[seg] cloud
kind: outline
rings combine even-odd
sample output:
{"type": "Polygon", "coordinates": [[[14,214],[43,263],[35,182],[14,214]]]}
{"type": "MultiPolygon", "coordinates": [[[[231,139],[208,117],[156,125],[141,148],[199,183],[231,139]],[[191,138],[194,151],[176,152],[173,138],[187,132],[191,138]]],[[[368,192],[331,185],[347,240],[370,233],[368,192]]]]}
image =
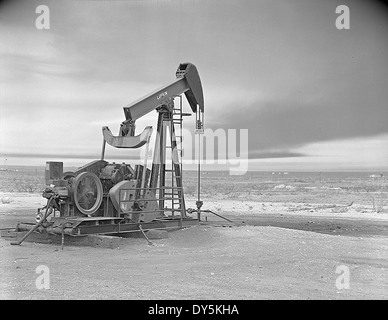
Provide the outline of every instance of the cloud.
{"type": "Polygon", "coordinates": [[[309,155],[302,153],[298,152],[284,151],[250,151],[248,157],[249,155],[249,159],[265,159],[272,158],[270,159],[277,158],[290,158],[305,157],[309,155]]]}
{"type": "MultiPolygon", "coordinates": [[[[44,31],[35,29],[36,8],[40,1],[9,2],[0,12],[1,103],[0,134],[0,149],[8,153],[51,155],[61,154],[64,149],[72,156],[93,154],[101,146],[101,125],[109,125],[114,132],[123,118],[122,107],[173,79],[178,62],[192,61],[198,67],[205,93],[205,128],[249,129],[249,158],[266,159],[274,158],[306,160],[309,153],[295,149],[313,143],[358,137],[369,137],[386,132],[388,89],[387,37],[388,24],[380,7],[353,0],[348,1],[351,11],[351,29],[338,31],[335,27],[335,8],[339,1],[300,1],[296,2],[250,1],[198,1],[46,1],[51,13],[51,29],[44,31]]],[[[155,119],[145,118],[137,122],[139,130],[146,125],[156,125],[155,119]]]]}
{"type": "MultiPolygon", "coordinates": [[[[78,153],[37,153],[33,152],[29,153],[21,152],[16,152],[18,153],[13,153],[1,154],[0,153],[1,157],[14,158],[25,158],[29,159],[34,158],[51,159],[49,158],[60,159],[78,159],[82,160],[87,159],[94,159],[98,158],[98,154],[78,153]]],[[[114,159],[127,160],[141,160],[139,155],[127,154],[125,155],[121,154],[117,154],[113,156],[114,159]]],[[[111,159],[111,156],[107,157],[111,159]]]]}
{"type": "Polygon", "coordinates": [[[296,148],[309,143],[356,137],[363,137],[372,136],[388,132],[387,120],[388,116],[388,109],[383,101],[369,104],[362,98],[363,94],[354,92],[355,97],[348,101],[339,97],[336,102],[324,103],[329,101],[316,102],[312,104],[306,105],[297,101],[278,101],[268,102],[263,106],[252,104],[244,107],[242,112],[232,112],[228,114],[220,114],[216,122],[208,121],[207,126],[221,127],[225,129],[233,128],[238,129],[249,128],[249,149],[251,153],[259,153],[267,150],[296,148]]]}

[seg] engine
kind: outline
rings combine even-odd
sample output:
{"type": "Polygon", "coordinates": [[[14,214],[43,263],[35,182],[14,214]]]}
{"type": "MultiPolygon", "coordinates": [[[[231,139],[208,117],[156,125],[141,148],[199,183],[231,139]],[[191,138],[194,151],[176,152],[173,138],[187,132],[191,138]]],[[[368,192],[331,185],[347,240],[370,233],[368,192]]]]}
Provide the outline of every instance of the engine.
{"type": "MultiPolygon", "coordinates": [[[[52,201],[51,206],[55,212],[59,212],[59,217],[74,217],[78,216],[99,217],[122,217],[128,219],[132,222],[146,221],[150,221],[163,215],[158,208],[157,200],[154,193],[148,187],[148,182],[150,178],[150,170],[148,169],[143,173],[144,166],[136,165],[134,169],[128,164],[123,163],[119,164],[114,163],[109,163],[104,160],[96,160],[80,168],[74,172],[63,172],[63,162],[47,162],[45,175],[46,177],[46,187],[42,195],[46,198],[52,201]]],[[[43,212],[38,212],[37,221],[43,216],[43,212]]]]}

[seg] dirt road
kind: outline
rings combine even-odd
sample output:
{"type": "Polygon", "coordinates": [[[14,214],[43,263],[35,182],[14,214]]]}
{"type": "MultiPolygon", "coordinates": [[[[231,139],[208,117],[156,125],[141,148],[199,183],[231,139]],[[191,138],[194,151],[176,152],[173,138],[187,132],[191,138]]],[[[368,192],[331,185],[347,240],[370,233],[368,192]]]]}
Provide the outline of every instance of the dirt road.
{"type": "MultiPolygon", "coordinates": [[[[253,226],[270,226],[291,229],[301,230],[321,233],[325,234],[360,237],[388,237],[388,220],[361,219],[326,216],[304,215],[296,215],[284,213],[271,214],[265,213],[267,214],[256,214],[244,215],[244,217],[227,214],[224,216],[238,223],[242,223],[253,226]]],[[[212,221],[215,220],[212,216],[212,221]]]]}

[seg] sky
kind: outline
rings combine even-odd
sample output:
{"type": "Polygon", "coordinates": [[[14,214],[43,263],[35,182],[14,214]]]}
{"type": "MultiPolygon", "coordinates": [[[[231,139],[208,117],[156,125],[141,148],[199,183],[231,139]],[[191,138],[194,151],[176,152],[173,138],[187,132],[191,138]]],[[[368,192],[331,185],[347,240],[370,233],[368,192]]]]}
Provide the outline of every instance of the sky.
{"type": "MultiPolygon", "coordinates": [[[[378,1],[292,0],[102,0],[14,1],[0,2],[0,164],[17,165],[44,165],[46,161],[64,161],[68,166],[81,165],[100,157],[102,138],[101,127],[108,126],[115,135],[124,119],[123,107],[174,79],[179,62],[190,62],[196,65],[202,81],[205,103],[205,129],[248,129],[248,146],[249,170],[346,171],[388,171],[388,5],[378,1]],[[343,4],[349,7],[350,29],[336,29],[336,7],[343,4]],[[38,29],[35,24],[40,15],[35,9],[43,3],[50,9],[49,29],[38,29]]],[[[116,150],[110,147],[107,154],[122,161],[138,157],[137,150],[116,150]]],[[[137,134],[150,124],[156,129],[157,113],[153,112],[137,121],[137,134]]],[[[194,121],[193,117],[185,121],[189,130],[193,128],[194,121]]],[[[185,111],[191,110],[185,103],[185,111]]]]}

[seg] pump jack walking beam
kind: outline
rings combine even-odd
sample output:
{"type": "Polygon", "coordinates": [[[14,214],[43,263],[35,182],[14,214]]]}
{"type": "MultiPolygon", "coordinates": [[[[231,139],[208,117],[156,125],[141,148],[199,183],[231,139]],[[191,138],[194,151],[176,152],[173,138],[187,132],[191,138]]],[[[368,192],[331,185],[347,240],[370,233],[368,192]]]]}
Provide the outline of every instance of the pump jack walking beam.
{"type": "Polygon", "coordinates": [[[169,101],[175,97],[185,93],[187,99],[193,112],[196,113],[198,106],[201,112],[204,112],[204,101],[202,87],[198,72],[194,64],[188,63],[180,64],[176,73],[177,79],[123,108],[127,122],[133,122],[152,111],[153,110],[169,101]]]}

